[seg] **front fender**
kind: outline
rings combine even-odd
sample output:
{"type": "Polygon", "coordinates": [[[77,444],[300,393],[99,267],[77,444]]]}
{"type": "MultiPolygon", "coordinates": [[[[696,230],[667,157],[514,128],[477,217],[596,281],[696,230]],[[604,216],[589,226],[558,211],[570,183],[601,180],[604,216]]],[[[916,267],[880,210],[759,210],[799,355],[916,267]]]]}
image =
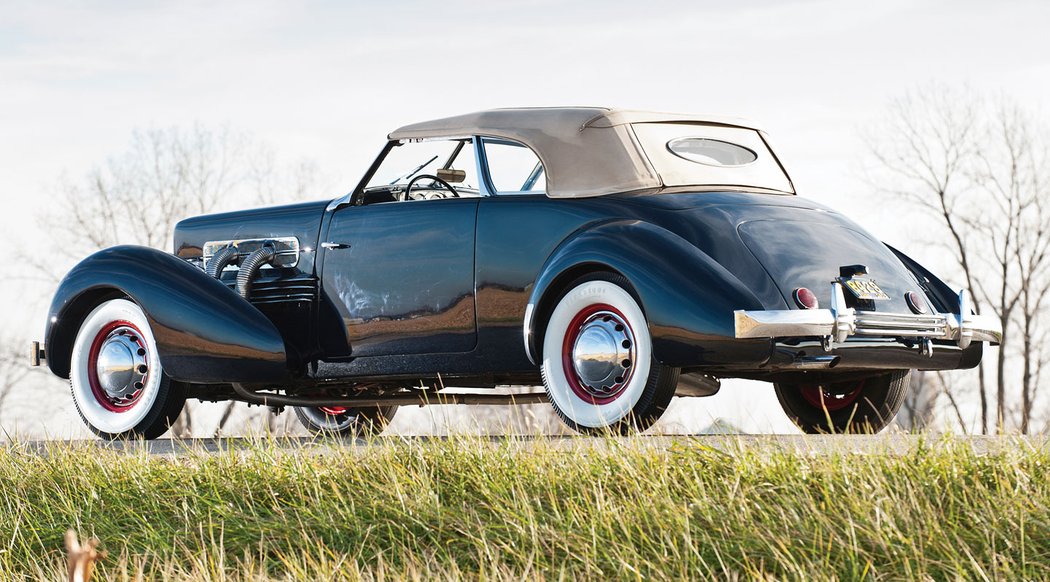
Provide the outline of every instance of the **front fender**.
{"type": "Polygon", "coordinates": [[[529,299],[523,331],[528,355],[534,363],[538,362],[538,346],[548,315],[571,280],[587,272],[605,270],[618,272],[630,281],[646,315],[653,340],[654,354],[658,361],[668,365],[685,366],[761,363],[769,357],[771,346],[769,340],[735,341],[734,311],[740,309],[763,309],[760,300],[730,272],[688,241],[669,231],[649,223],[634,220],[603,223],[578,232],[560,245],[546,262],[529,299]]]}
{"type": "Polygon", "coordinates": [[[49,367],[54,374],[68,379],[73,342],[85,317],[102,301],[127,295],[142,308],[150,324],[165,373],[177,381],[200,383],[277,381],[289,375],[284,341],[279,331],[262,313],[232,290],[199,269],[172,255],[148,247],[120,246],[99,251],[83,260],[61,282],[50,307],[45,335],[49,367]]]}

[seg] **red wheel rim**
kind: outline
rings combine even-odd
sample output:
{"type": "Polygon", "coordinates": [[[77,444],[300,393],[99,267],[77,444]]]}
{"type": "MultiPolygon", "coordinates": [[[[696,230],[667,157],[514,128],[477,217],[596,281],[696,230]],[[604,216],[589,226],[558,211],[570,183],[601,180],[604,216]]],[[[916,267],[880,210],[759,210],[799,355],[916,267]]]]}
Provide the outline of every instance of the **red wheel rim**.
{"type": "MultiPolygon", "coordinates": [[[[98,360],[102,347],[113,332],[121,328],[127,328],[134,332],[133,339],[146,353],[145,358],[149,358],[148,347],[139,328],[129,321],[123,320],[116,320],[105,325],[95,336],[89,349],[88,360],[88,382],[93,395],[100,406],[111,412],[120,413],[126,412],[135,406],[140,400],[144,390],[140,387],[129,399],[117,401],[110,397],[101,386],[98,375],[98,360]]],[[[151,372],[147,372],[142,382],[144,386],[147,383],[151,372]]]]}
{"type": "Polygon", "coordinates": [[[330,416],[338,416],[346,414],[348,410],[346,407],[336,406],[327,406],[317,408],[324,413],[330,416]]]}
{"type": "Polygon", "coordinates": [[[817,408],[825,409],[830,412],[841,410],[854,404],[862,392],[865,382],[861,380],[855,384],[854,389],[844,392],[830,390],[829,385],[819,384],[808,384],[801,386],[800,390],[803,397],[809,404],[817,408]]]}
{"type": "Polygon", "coordinates": [[[597,405],[608,404],[618,399],[623,393],[632,376],[637,363],[632,361],[622,380],[613,386],[608,395],[596,395],[587,388],[578,374],[574,362],[574,348],[585,323],[590,318],[598,313],[605,312],[612,314],[630,331],[632,338],[636,337],[626,317],[616,308],[607,304],[594,304],[586,307],[575,315],[570,322],[565,334],[562,347],[562,365],[566,379],[573,393],[583,401],[597,405]]]}

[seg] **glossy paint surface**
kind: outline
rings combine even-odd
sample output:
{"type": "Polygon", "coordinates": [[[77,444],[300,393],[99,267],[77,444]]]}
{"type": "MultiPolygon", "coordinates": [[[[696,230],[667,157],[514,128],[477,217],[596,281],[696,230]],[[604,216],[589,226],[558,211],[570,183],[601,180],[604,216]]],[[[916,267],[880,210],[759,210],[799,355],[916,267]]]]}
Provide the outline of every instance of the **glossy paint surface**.
{"type": "MultiPolygon", "coordinates": [[[[462,385],[539,381],[535,359],[548,314],[572,280],[592,271],[612,271],[626,276],[647,317],[657,359],[667,364],[718,375],[767,378],[788,369],[792,360],[813,351],[812,344],[734,339],[733,311],[740,309],[796,309],[790,295],[795,287],[809,287],[826,306],[830,287],[843,265],[862,264],[892,298],[869,308],[905,313],[904,293],[921,292],[940,312],[950,308],[952,290],[905,256],[899,256],[847,218],[800,197],[733,192],[665,192],[554,200],[541,194],[352,205],[321,202],[195,218],[178,224],[175,244],[180,258],[194,259],[205,241],[295,235],[307,249],[296,268],[264,270],[255,286],[259,294],[247,302],[228,289],[232,272],[220,283],[181,260],[120,251],[117,263],[94,257],[71,274],[52,310],[61,320],[76,320],[75,298],[87,291],[112,287],[135,297],[162,329],[173,370],[192,381],[278,380],[288,371],[307,378],[406,379],[437,376],[461,379],[462,385]],[[132,281],[137,273],[159,274],[154,281],[132,281]],[[206,339],[198,348],[177,337],[206,339]],[[320,249],[321,242],[336,243],[336,248],[320,249]]],[[[842,357],[836,371],[906,368],[941,369],[976,366],[982,352],[979,343],[964,351],[943,343],[931,358],[920,357],[917,345],[891,339],[874,345],[853,343],[835,350],[842,357]]],[[[61,359],[61,345],[51,346],[49,352],[61,359]]]]}
{"type": "MultiPolygon", "coordinates": [[[[795,197],[737,193],[671,193],[657,195],[614,196],[574,200],[553,200],[541,195],[506,195],[482,198],[478,201],[474,283],[476,287],[477,348],[469,354],[443,352],[439,341],[419,346],[429,352],[403,358],[360,358],[340,364],[336,373],[349,375],[422,374],[437,370],[449,375],[532,374],[536,367],[525,348],[522,326],[530,303],[536,309],[529,334],[531,350],[541,335],[547,312],[571,280],[594,269],[619,272],[630,280],[648,318],[658,359],[668,364],[732,374],[761,370],[772,365],[774,346],[770,340],[734,340],[732,312],[737,309],[793,309],[787,285],[804,284],[824,293],[843,264],[869,264],[872,276],[893,292],[922,288],[891,251],[847,219],[813,203],[795,197]],[[842,252],[822,254],[822,246],[797,255],[763,256],[769,267],[743,242],[738,227],[750,221],[785,221],[776,244],[809,248],[817,236],[833,247],[843,238],[842,252]],[[803,266],[794,271],[793,280],[779,281],[769,274],[780,260],[803,266]]],[[[897,366],[925,364],[932,368],[953,367],[961,361],[958,353],[942,352],[935,358],[917,362],[899,355],[918,351],[913,345],[897,344],[863,352],[853,349],[843,351],[842,369],[897,366]]],[[[388,269],[388,279],[373,283],[377,288],[395,289],[409,280],[418,285],[427,283],[388,269]]],[[[447,201],[432,201],[435,207],[447,201]]]]}
{"type": "Polygon", "coordinates": [[[144,247],[122,246],[100,251],[82,261],[62,281],[51,305],[46,335],[49,368],[58,376],[68,377],[72,345],[84,316],[105,299],[128,296],[143,309],[150,324],[165,372],[175,380],[190,382],[264,381],[284,378],[289,374],[282,335],[271,321],[234,292],[199,269],[167,253],[144,247]]]}
{"type": "Polygon", "coordinates": [[[941,313],[958,313],[959,309],[958,294],[925,268],[899,250],[887,245],[887,246],[916,278],[935,310],[941,313]]]}
{"type": "Polygon", "coordinates": [[[332,216],[326,239],[340,246],[323,250],[322,288],[327,301],[338,311],[346,330],[346,354],[353,356],[462,352],[474,350],[477,340],[474,282],[474,236],[478,198],[413,201],[342,207],[332,216]]]}
{"type": "Polygon", "coordinates": [[[174,239],[175,254],[182,259],[196,259],[202,256],[204,243],[211,241],[262,238],[297,237],[302,250],[296,272],[313,276],[319,230],[329,201],[323,200],[291,205],[269,207],[189,218],[178,223],[175,228],[174,239]]]}
{"type": "Polygon", "coordinates": [[[536,311],[531,335],[534,354],[540,351],[537,339],[543,337],[546,319],[568,280],[559,274],[585,269],[609,270],[622,274],[630,281],[646,315],[653,338],[654,355],[659,361],[671,365],[755,365],[768,358],[769,342],[748,340],[728,343],[724,341],[733,335],[733,310],[762,308],[760,300],[730,272],[680,237],[652,223],[638,220],[620,220],[600,224],[576,234],[558,248],[544,267],[531,297],[536,311]]]}
{"type": "MultiPolygon", "coordinates": [[[[330,317],[321,318],[317,278],[315,274],[320,228],[330,201],[318,201],[194,217],[182,221],[176,226],[174,238],[176,253],[182,259],[199,260],[202,256],[202,248],[205,243],[215,241],[293,237],[298,240],[300,249],[299,259],[295,267],[274,269],[263,267],[253,285],[251,304],[265,315],[282,333],[286,346],[290,367],[295,368],[320,356],[317,337],[322,334],[317,325],[319,321],[331,321],[330,317]]],[[[221,278],[226,287],[235,288],[236,269],[229,269],[221,278]]]]}

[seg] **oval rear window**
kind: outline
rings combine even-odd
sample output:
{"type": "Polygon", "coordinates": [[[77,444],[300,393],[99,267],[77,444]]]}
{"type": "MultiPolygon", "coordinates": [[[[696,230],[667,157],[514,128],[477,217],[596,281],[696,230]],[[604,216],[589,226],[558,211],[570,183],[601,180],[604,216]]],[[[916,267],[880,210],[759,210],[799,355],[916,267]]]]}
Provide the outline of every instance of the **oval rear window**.
{"type": "Polygon", "coordinates": [[[707,165],[725,167],[746,165],[756,161],[758,156],[754,151],[742,146],[728,142],[709,138],[691,137],[675,138],[667,143],[668,150],[677,156],[690,161],[707,165]]]}

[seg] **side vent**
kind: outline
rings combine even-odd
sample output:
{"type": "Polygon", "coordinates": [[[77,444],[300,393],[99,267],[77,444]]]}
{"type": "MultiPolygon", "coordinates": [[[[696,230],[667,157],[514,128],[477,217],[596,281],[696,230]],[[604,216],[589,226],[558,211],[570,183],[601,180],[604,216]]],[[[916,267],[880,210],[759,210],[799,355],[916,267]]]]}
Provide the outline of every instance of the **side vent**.
{"type": "Polygon", "coordinates": [[[313,302],[317,300],[319,287],[317,278],[312,276],[301,276],[292,278],[283,278],[265,277],[254,280],[250,301],[257,305],[284,303],[313,302]]]}

